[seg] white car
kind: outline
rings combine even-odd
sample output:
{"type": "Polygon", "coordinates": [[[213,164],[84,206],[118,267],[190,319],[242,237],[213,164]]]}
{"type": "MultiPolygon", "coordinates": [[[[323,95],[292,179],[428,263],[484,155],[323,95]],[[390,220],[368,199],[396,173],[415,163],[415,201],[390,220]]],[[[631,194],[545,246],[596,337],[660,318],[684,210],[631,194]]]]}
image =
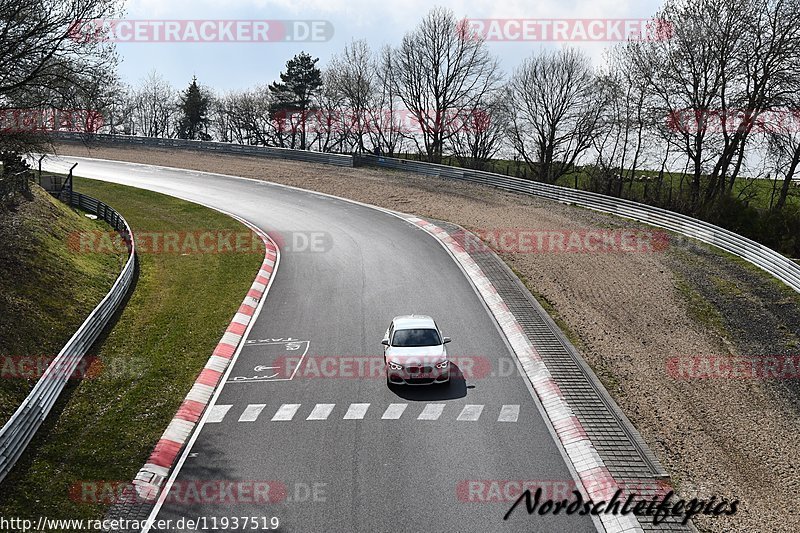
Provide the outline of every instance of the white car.
{"type": "Polygon", "coordinates": [[[396,316],[392,321],[383,339],[387,384],[402,384],[417,385],[450,382],[450,363],[445,345],[452,340],[448,337],[444,337],[432,317],[421,315],[396,316]]]}

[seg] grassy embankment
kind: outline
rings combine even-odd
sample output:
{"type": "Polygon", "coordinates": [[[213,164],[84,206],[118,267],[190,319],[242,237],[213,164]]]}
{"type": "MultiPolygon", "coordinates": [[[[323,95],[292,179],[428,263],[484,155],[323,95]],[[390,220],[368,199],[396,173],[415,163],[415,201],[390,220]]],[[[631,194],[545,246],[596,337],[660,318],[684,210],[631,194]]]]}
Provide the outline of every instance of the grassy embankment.
{"type": "Polygon", "coordinates": [[[54,199],[40,188],[33,186],[30,199],[20,197],[7,209],[0,209],[0,415],[3,424],[23,401],[38,378],[37,369],[54,357],[111,287],[126,259],[126,254],[81,254],[70,248],[68,236],[83,232],[110,231],[111,227],[101,221],[90,220],[54,199]]]}

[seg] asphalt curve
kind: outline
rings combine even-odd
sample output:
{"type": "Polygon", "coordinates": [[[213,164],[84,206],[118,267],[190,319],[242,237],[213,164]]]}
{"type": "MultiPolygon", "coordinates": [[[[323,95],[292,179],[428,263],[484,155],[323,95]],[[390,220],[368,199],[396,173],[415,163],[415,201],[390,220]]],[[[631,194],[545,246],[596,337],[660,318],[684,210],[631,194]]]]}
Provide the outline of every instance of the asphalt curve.
{"type": "Polygon", "coordinates": [[[386,212],[331,197],[260,182],[192,171],[73,157],[48,159],[45,168],[56,171],[79,161],[75,174],[165,193],[239,215],[271,234],[283,244],[280,266],[269,293],[220,394],[185,457],[172,487],[174,496],[157,509],[157,519],[204,519],[197,527],[171,527],[175,530],[234,530],[234,517],[263,529],[269,519],[277,516],[280,532],[393,532],[596,531],[596,523],[586,517],[527,514],[521,506],[504,522],[517,481],[541,483],[557,492],[574,478],[523,377],[507,368],[512,356],[498,328],[462,271],[437,241],[422,230],[386,212]],[[373,362],[382,360],[381,338],[393,316],[411,313],[432,315],[452,342],[447,348],[466,375],[447,386],[389,388],[373,362]],[[225,504],[197,489],[222,481],[239,481],[238,485],[225,484],[225,504]]]}

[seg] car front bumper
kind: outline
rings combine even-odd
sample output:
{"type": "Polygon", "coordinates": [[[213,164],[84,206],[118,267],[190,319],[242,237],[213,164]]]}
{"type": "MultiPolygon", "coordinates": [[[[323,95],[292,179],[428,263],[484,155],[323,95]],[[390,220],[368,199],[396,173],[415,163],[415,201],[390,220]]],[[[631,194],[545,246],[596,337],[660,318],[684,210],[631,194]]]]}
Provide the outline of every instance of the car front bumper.
{"type": "Polygon", "coordinates": [[[404,367],[399,370],[393,369],[386,365],[387,380],[393,384],[418,385],[425,385],[448,382],[450,378],[450,366],[449,364],[443,368],[438,368],[434,366],[414,367],[404,367]]]}

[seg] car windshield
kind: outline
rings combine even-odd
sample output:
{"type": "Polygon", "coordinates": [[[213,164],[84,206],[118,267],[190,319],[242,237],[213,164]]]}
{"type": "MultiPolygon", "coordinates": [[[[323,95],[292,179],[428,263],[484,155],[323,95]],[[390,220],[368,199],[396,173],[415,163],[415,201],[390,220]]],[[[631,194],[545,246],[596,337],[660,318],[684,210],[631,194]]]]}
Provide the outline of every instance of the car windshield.
{"type": "Polygon", "coordinates": [[[406,329],[404,330],[397,330],[394,334],[392,342],[392,346],[397,347],[411,347],[434,346],[441,344],[440,338],[436,329],[406,329]]]}

